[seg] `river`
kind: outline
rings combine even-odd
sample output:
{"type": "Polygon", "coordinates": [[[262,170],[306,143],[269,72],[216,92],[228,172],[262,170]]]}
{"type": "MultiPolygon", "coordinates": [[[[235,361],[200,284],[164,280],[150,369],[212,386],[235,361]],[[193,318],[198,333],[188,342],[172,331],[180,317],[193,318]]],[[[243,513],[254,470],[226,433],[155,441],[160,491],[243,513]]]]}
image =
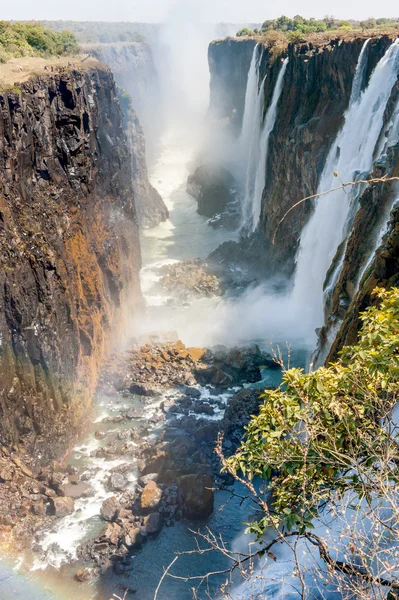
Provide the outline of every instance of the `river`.
{"type": "MultiPolygon", "coordinates": [[[[199,525],[180,522],[169,528],[164,527],[158,537],[149,540],[138,554],[131,559],[131,573],[116,574],[110,570],[91,584],[79,584],[72,578],[78,567],[69,563],[76,558],[76,549],[82,541],[98,534],[103,525],[98,513],[103,500],[111,495],[105,484],[111,469],[125,461],[121,458],[109,461],[91,456],[92,452],[103,444],[95,436],[99,421],[106,416],[114,415],[123,408],[143,408],[138,401],[117,396],[111,398],[97,394],[95,401],[95,413],[92,425],[86,435],[73,450],[69,459],[70,464],[88,472],[88,480],[95,492],[93,497],[78,500],[73,514],[49,525],[38,536],[35,552],[28,552],[11,560],[0,560],[0,597],[4,600],[12,600],[26,596],[31,600],[105,600],[127,588],[138,590],[134,597],[138,600],[151,600],[164,570],[175,557],[175,553],[195,549],[195,540],[191,528],[199,525]]],[[[157,330],[174,330],[186,344],[204,345],[211,340],[216,343],[223,329],[215,316],[220,308],[220,299],[212,298],[197,300],[190,304],[171,303],[169,297],[152,292],[152,286],[159,276],[158,267],[174,261],[205,257],[222,242],[237,235],[222,228],[214,229],[196,211],[196,201],[187,194],[185,189],[194,150],[184,138],[184,132],[174,131],[165,134],[161,142],[158,158],[150,173],[151,181],[161,193],[170,211],[170,219],[156,227],[142,231],[142,251],[143,255],[142,286],[147,305],[146,315],[134,324],[134,334],[157,330]]],[[[217,492],[214,513],[202,528],[208,527],[230,544],[246,548],[250,539],[243,540],[244,523],[251,517],[251,509],[247,504],[231,498],[229,492],[217,492]],[[228,499],[227,507],[222,509],[228,499]]],[[[226,568],[228,563],[220,553],[181,555],[173,568],[174,573],[182,576],[197,575],[226,568]]],[[[162,583],[159,598],[184,600],[192,598],[193,582],[185,582],[167,577],[162,583]]],[[[219,587],[226,577],[210,579],[210,597],[217,597],[219,587]]],[[[134,487],[138,474],[133,460],[127,484],[134,487]]],[[[148,422],[159,407],[160,400],[145,409],[148,422]]],[[[263,384],[277,384],[276,375],[271,375],[263,384]]],[[[156,424],[152,426],[151,435],[155,435],[160,427],[156,424]]],[[[200,598],[207,590],[203,585],[200,598]]],[[[225,395],[226,402],[233,391],[225,395]]],[[[173,395],[176,390],[170,390],[169,395],[173,395]]],[[[108,424],[109,430],[116,425],[108,424]]]]}

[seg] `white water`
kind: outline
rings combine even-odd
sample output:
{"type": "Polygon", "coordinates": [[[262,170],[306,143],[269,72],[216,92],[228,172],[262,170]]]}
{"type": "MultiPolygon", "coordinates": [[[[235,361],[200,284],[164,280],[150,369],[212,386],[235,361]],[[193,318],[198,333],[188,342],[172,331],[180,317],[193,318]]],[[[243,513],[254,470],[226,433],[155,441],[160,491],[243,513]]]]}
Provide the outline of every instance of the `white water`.
{"type": "Polygon", "coordinates": [[[263,122],[264,96],[266,81],[266,75],[259,87],[259,67],[261,58],[256,45],[253,55],[248,75],[242,130],[239,142],[240,158],[246,157],[245,188],[242,210],[242,232],[247,233],[252,232],[256,229],[260,217],[262,196],[266,181],[266,166],[270,134],[274,127],[277,114],[277,107],[283,86],[283,81],[288,59],[285,59],[279,73],[273,93],[271,102],[263,122]]]}
{"type": "Polygon", "coordinates": [[[260,217],[262,196],[266,181],[266,170],[269,142],[269,137],[274,128],[277,114],[278,103],[283,87],[284,76],[288,63],[288,57],[284,61],[278,76],[273,93],[272,100],[267,112],[263,126],[260,142],[260,153],[255,182],[255,187],[253,199],[252,218],[252,232],[256,229],[260,217]]]}
{"type": "MultiPolygon", "coordinates": [[[[384,110],[393,86],[397,78],[399,66],[399,45],[397,40],[387,51],[376,67],[366,88],[358,99],[353,93],[349,108],[345,116],[345,122],[330,151],[323,172],[318,191],[323,192],[338,186],[340,182],[334,175],[336,171],[343,182],[353,181],[356,172],[370,171],[376,144],[382,127],[384,110]]],[[[351,194],[340,189],[318,200],[315,211],[307,225],[303,230],[298,258],[292,302],[301,308],[302,318],[306,323],[309,331],[321,326],[324,320],[324,307],[323,284],[328,269],[339,245],[343,240],[346,222],[352,201],[351,194]]],[[[364,68],[362,62],[363,52],[358,64],[358,72],[364,68]]],[[[354,77],[354,89],[358,89],[357,83],[359,78],[354,77]]]]}

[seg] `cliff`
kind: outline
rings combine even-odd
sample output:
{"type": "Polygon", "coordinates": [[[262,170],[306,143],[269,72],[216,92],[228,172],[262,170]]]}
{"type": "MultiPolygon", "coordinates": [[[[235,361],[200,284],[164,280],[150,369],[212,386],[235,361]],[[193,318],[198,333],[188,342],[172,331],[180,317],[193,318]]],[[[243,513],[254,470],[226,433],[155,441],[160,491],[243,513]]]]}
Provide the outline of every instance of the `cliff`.
{"type": "MultiPolygon", "coordinates": [[[[343,263],[339,278],[333,287],[326,308],[326,325],[320,333],[319,353],[321,359],[325,359],[329,362],[335,359],[340,349],[345,345],[355,343],[361,324],[360,313],[375,301],[372,293],[376,286],[388,288],[399,285],[399,188],[395,181],[385,183],[377,183],[367,188],[360,199],[360,205],[346,246],[338,251],[330,271],[331,275],[343,252],[343,263]]],[[[374,177],[399,177],[399,142],[388,149],[385,164],[375,164],[374,177]]],[[[399,97],[399,84],[392,95],[399,97]]]]}
{"type": "Polygon", "coordinates": [[[155,226],[169,217],[169,212],[161,196],[155,188],[150,183],[148,176],[146,157],[146,144],[144,132],[132,104],[130,96],[122,90],[118,88],[118,93],[123,115],[123,124],[131,156],[132,164],[132,181],[138,219],[140,226],[145,227],[151,227],[155,226]]]}
{"type": "MultiPolygon", "coordinates": [[[[278,104],[275,124],[269,138],[268,152],[265,167],[266,183],[263,191],[260,222],[255,236],[242,244],[242,253],[250,260],[255,259],[264,275],[279,273],[289,276],[293,273],[301,232],[314,207],[310,201],[293,210],[280,226],[274,244],[273,239],[279,221],[286,211],[298,200],[316,192],[329,149],[342,125],[344,114],[349,102],[353,78],[364,39],[361,35],[354,39],[324,41],[317,45],[312,43],[291,44],[282,49],[266,44],[259,48],[260,63],[259,76],[260,81],[265,77],[264,114],[270,105],[273,92],[283,58],[289,59],[278,104]]],[[[211,107],[214,115],[218,111],[219,116],[233,118],[241,122],[245,97],[246,80],[253,50],[256,40],[232,38],[212,43],[209,50],[209,63],[211,71],[211,107]]],[[[374,67],[392,41],[389,35],[370,39],[364,78],[362,88],[366,85],[374,67]]],[[[225,249],[231,254],[232,248],[225,249]]]]}
{"type": "Polygon", "coordinates": [[[240,130],[244,111],[248,73],[256,41],[252,39],[229,38],[222,40],[217,40],[211,43],[208,50],[208,61],[210,72],[210,96],[209,115],[216,119],[229,119],[236,130],[240,130]]]}
{"type": "Polygon", "coordinates": [[[42,463],[63,453],[89,402],[96,384],[98,369],[111,343],[118,338],[120,324],[141,302],[139,275],[141,259],[131,173],[131,160],[122,127],[122,114],[117,100],[113,77],[107,67],[67,71],[34,77],[20,86],[20,94],[3,92],[0,101],[0,226],[1,249],[0,262],[0,444],[7,445],[23,444],[23,450],[42,463]]]}
{"type": "Polygon", "coordinates": [[[160,93],[159,89],[158,76],[150,47],[147,43],[139,42],[101,44],[84,46],[87,52],[111,68],[117,84],[121,89],[120,96],[124,117],[124,127],[128,138],[132,160],[132,173],[138,218],[140,225],[147,227],[154,226],[168,218],[168,210],[160,195],[149,182],[147,168],[147,157],[153,155],[155,145],[159,137],[159,133],[161,128],[159,102],[160,93]],[[131,103],[127,95],[131,96],[131,103]]]}

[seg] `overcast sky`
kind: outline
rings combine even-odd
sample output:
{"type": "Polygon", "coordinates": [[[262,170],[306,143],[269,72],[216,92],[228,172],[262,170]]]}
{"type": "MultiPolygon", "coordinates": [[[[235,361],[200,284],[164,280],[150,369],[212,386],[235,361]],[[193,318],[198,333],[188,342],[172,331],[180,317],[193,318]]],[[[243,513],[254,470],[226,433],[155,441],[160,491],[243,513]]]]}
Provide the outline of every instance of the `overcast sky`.
{"type": "Polygon", "coordinates": [[[327,14],[342,18],[362,19],[372,16],[399,16],[399,8],[396,0],[387,0],[379,6],[374,0],[336,0],[332,2],[325,0],[255,0],[0,0],[0,19],[24,20],[29,19],[51,19],[105,21],[124,21],[159,22],[165,20],[170,12],[179,7],[187,14],[189,18],[206,20],[214,22],[260,22],[268,18],[273,18],[282,14],[322,17],[327,14]]]}

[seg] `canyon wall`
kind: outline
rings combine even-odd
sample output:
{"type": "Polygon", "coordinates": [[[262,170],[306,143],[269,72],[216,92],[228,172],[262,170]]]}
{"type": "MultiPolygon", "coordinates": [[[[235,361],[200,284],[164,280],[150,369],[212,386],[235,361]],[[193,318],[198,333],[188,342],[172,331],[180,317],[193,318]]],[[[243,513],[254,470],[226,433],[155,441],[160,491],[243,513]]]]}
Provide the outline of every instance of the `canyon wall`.
{"type": "Polygon", "coordinates": [[[35,77],[20,86],[20,91],[0,94],[0,225],[1,250],[0,261],[0,445],[23,444],[23,449],[42,462],[58,456],[63,452],[88,405],[95,386],[99,367],[112,342],[122,334],[120,326],[141,304],[139,273],[141,262],[137,220],[132,185],[131,160],[122,126],[122,115],[112,74],[105,66],[88,67],[83,71],[76,70],[35,77]]]}
{"type": "Polygon", "coordinates": [[[210,97],[209,114],[211,118],[220,119],[229,119],[235,130],[240,131],[245,105],[245,100],[248,74],[255,45],[255,40],[244,38],[228,38],[221,40],[216,40],[209,45],[208,54],[208,61],[210,72],[210,97]]]}
{"type": "MultiPolygon", "coordinates": [[[[242,244],[242,250],[249,260],[254,257],[265,275],[279,273],[291,276],[295,268],[295,259],[302,230],[312,211],[313,205],[311,201],[306,202],[290,213],[282,224],[278,226],[280,219],[295,202],[316,192],[328,152],[343,123],[344,114],[349,102],[352,83],[360,52],[365,41],[363,37],[346,40],[334,40],[318,43],[290,44],[287,49],[266,44],[259,48],[260,65],[259,70],[260,82],[265,76],[264,114],[270,105],[275,84],[282,65],[282,58],[289,58],[277,110],[276,120],[269,138],[268,152],[265,166],[266,182],[262,198],[260,222],[255,236],[242,244]]],[[[232,38],[212,43],[209,49],[209,63],[211,71],[211,97],[210,104],[213,114],[232,120],[234,131],[237,119],[241,124],[245,100],[246,79],[255,43],[253,39],[232,38]]],[[[370,40],[362,88],[366,85],[373,69],[392,41],[391,37],[384,36],[370,40]]]]}
{"type": "MultiPolygon", "coordinates": [[[[372,293],[376,286],[388,288],[394,286],[399,286],[399,187],[396,181],[377,183],[370,186],[365,190],[360,199],[360,207],[356,215],[353,226],[346,245],[338,250],[330,271],[332,272],[336,262],[340,260],[340,251],[344,253],[342,269],[339,277],[332,289],[326,304],[326,324],[320,333],[319,349],[320,359],[330,361],[336,359],[338,352],[344,345],[355,343],[361,324],[360,314],[375,300],[372,293]]],[[[373,176],[399,177],[399,142],[387,149],[386,160],[375,163],[373,176]]],[[[399,84],[393,92],[397,102],[399,94],[399,84]]]]}
{"type": "Polygon", "coordinates": [[[162,120],[160,108],[160,94],[158,76],[150,46],[143,42],[88,45],[85,48],[88,53],[107,65],[111,68],[117,84],[120,89],[119,96],[123,110],[124,120],[124,128],[127,135],[132,159],[132,172],[138,220],[141,226],[150,227],[157,225],[168,218],[168,210],[157,190],[149,182],[147,167],[147,159],[154,156],[162,127],[162,120]]]}

